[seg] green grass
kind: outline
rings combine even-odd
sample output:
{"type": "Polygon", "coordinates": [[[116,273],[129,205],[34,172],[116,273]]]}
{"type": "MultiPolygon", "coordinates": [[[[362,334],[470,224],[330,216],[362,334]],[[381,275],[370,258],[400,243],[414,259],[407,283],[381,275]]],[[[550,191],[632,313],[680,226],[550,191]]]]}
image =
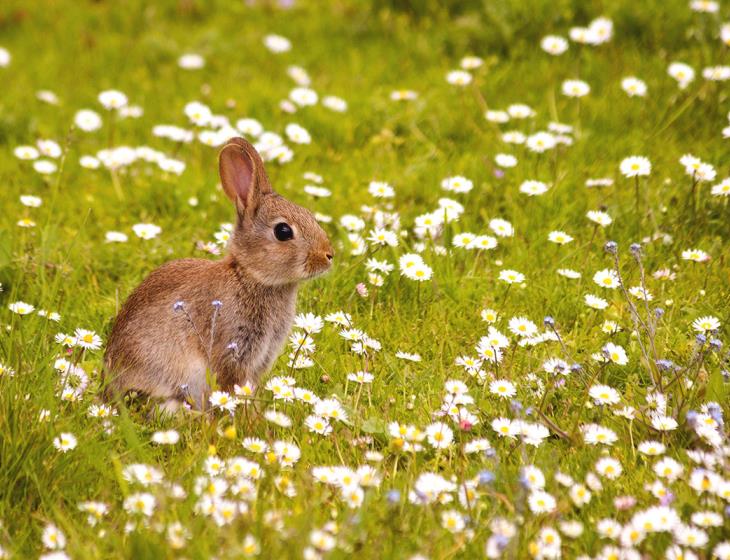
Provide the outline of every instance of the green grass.
{"type": "MultiPolygon", "coordinates": [[[[581,537],[561,539],[563,556],[596,555],[611,542],[597,534],[596,521],[610,516],[625,525],[636,512],[659,503],[644,487],[656,480],[653,459],[635,451],[641,440],[660,439],[686,472],[669,486],[685,524],[696,510],[722,513],[729,502],[691,490],[689,448],[710,450],[687,422],[687,414],[714,400],[728,413],[727,354],[696,343],[691,324],[699,316],[717,316],[723,343],[730,319],[728,198],[710,196],[710,186],[727,176],[727,84],[703,80],[702,68],[727,62],[727,47],[717,38],[724,15],[694,14],[685,1],[475,1],[446,4],[434,1],[300,2],[287,11],[267,2],[97,2],[5,0],[0,7],[0,45],[12,54],[12,64],[0,70],[0,283],[0,362],[17,373],[0,378],[0,547],[17,558],[37,557],[42,551],[41,532],[51,522],[64,532],[71,558],[238,558],[248,533],[260,543],[262,558],[301,557],[312,531],[337,522],[336,547],[325,557],[407,558],[418,552],[431,558],[483,557],[492,519],[503,517],[518,525],[503,557],[527,558],[541,529],[576,519],[585,523],[581,537]],[[295,145],[293,161],[267,167],[276,191],[335,220],[325,226],[337,249],[332,273],[302,286],[297,308],[323,316],[342,309],[383,348],[366,361],[376,380],[359,394],[345,376],[365,366],[329,323],[316,338],[315,366],[293,372],[297,386],[340,399],[351,419],[325,438],[306,430],[307,404],[275,404],[292,418],[292,428],[281,428],[263,419],[272,395],[262,387],[254,404],[239,407],[234,418],[220,411],[161,419],[142,398],[117,407],[109,428],[87,412],[99,402],[103,350],[67,355],[87,372],[91,383],[78,403],[63,402],[54,361],[65,352],[53,337],[87,327],[106,339],[123,298],[154,268],[174,258],[205,255],[194,244],[209,240],[235,213],[217,186],[216,150],[197,142],[180,146],[151,135],[156,123],[192,128],[182,108],[195,99],[232,120],[251,116],[279,135],[293,121],[312,133],[311,145],[295,145]],[[224,460],[239,455],[262,462],[265,472],[247,512],[222,528],[196,510],[195,479],[203,475],[205,458],[215,453],[224,460]],[[446,450],[399,453],[386,429],[392,420],[424,428],[435,420],[449,378],[467,382],[479,423],[466,433],[453,424],[455,442],[446,450]],[[340,216],[361,213],[364,204],[399,213],[404,235],[396,248],[371,246],[367,254],[397,265],[381,287],[361,298],[355,285],[369,282],[363,256],[352,255],[340,216]],[[499,311],[496,327],[513,341],[498,369],[485,364],[488,377],[512,380],[526,417],[453,364],[457,357],[471,354],[488,327],[479,317],[483,307],[499,311]],[[465,205],[465,213],[422,251],[434,278],[420,285],[399,275],[398,256],[415,251],[414,219],[435,209],[444,195],[465,205]],[[592,282],[594,272],[614,265],[603,243],[616,240],[626,287],[640,284],[640,264],[629,254],[629,244],[657,234],[643,245],[641,262],[654,300],[647,306],[632,298],[643,321],[664,308],[653,334],[634,326],[630,305],[620,290],[605,290],[592,282]],[[323,465],[364,466],[366,451],[382,452],[380,488],[368,488],[361,508],[349,509],[335,491],[313,480],[311,468],[323,465]],[[462,482],[491,470],[496,480],[478,487],[481,497],[467,506],[409,504],[408,493],[424,471],[462,482]],[[187,163],[179,177],[139,161],[119,173],[81,168],[78,158],[108,147],[150,145],[187,163]],[[641,356],[651,337],[658,358],[674,360],[691,389],[675,383],[665,392],[677,430],[660,434],[647,425],[646,400],[658,369],[641,356]],[[158,507],[146,523],[123,509],[124,498],[141,488],[124,480],[121,469],[135,462],[154,466],[185,489],[188,498],[175,501],[164,484],[143,489],[156,496],[158,507]],[[625,472],[579,509],[553,477],[557,469],[582,482],[604,453],[619,460],[625,472]],[[614,21],[614,39],[596,47],[575,44],[555,58],[538,48],[543,35],[562,34],[603,14],[614,21]],[[319,96],[338,95],[348,102],[347,113],[335,113],[318,104],[287,115],[278,106],[295,85],[285,72],[292,63],[305,67],[319,96]],[[573,145],[539,155],[501,141],[502,131],[544,131],[551,120],[575,126],[573,145]],[[537,448],[499,438],[489,425],[494,418],[521,416],[532,422],[549,423],[569,436],[552,435],[537,448]],[[295,468],[283,471],[240,447],[247,436],[296,442],[302,455],[295,468]],[[456,232],[490,233],[488,221],[498,217],[511,221],[516,234],[483,254],[450,247],[456,232]],[[558,507],[550,514],[531,514],[518,473],[526,463],[540,467],[558,507]],[[512,316],[527,316],[541,328],[544,316],[553,316],[562,341],[521,348],[507,329],[512,316]],[[63,148],[59,172],[44,177],[12,152],[41,138],[55,139],[63,148]],[[633,423],[600,407],[587,407],[586,383],[610,384],[638,414],[633,423]],[[140,119],[113,119],[96,100],[100,91],[119,88],[145,112],[140,119]],[[688,152],[716,166],[717,180],[699,184],[695,211],[690,202],[691,181],[678,159],[688,152]],[[644,155],[652,161],[652,174],[640,180],[640,211],[636,211],[633,180],[619,174],[619,163],[629,155],[644,155]],[[484,119],[484,110],[525,102],[537,112],[535,118],[498,125],[484,119]],[[485,59],[469,87],[450,86],[444,76],[472,53],[485,59]],[[608,426],[619,438],[612,447],[586,446],[576,427],[590,422],[608,426]],[[540,365],[551,356],[582,364],[559,389],[540,365]],[[94,109],[105,119],[102,129],[89,134],[72,128],[74,115],[80,108],[94,109]],[[598,365],[592,357],[609,341],[626,348],[628,365],[598,365]],[[7,305],[19,300],[62,314],[61,322],[11,313],[7,305]],[[673,60],[693,65],[698,77],[682,91],[666,71],[673,60]],[[305,171],[320,173],[333,196],[315,200],[303,192],[305,171]],[[441,514],[450,508],[469,516],[465,531],[453,535],[441,526],[441,514]],[[561,82],[574,77],[590,83],[591,93],[579,101],[561,95],[561,82]],[[105,502],[110,512],[93,528],[77,504],[90,500],[105,502]],[[467,195],[441,191],[441,179],[455,175],[470,177],[475,186],[467,195]],[[190,534],[183,550],[175,552],[166,540],[166,526],[178,520],[190,534]],[[293,49],[277,56],[264,48],[263,37],[271,32],[290,38],[293,49]],[[619,85],[630,74],[645,80],[649,96],[629,98],[619,85]],[[366,189],[371,180],[388,181],[397,191],[393,200],[373,199],[366,189]],[[463,443],[479,436],[489,439],[497,454],[463,454],[463,443]],[[552,184],[547,194],[529,199],[517,189],[528,178],[552,184]],[[204,55],[206,68],[187,72],[176,65],[185,51],[204,55]],[[140,240],[130,228],[140,222],[156,223],[163,231],[155,240],[140,240]],[[157,447],[150,437],[160,429],[177,429],[180,443],[157,447]],[[596,228],[584,215],[602,207],[615,219],[609,228],[596,228]],[[51,443],[63,431],[77,437],[77,448],[62,454],[51,443]],[[520,162],[498,178],[494,155],[512,153],[520,162]],[[508,288],[497,276],[505,268],[523,272],[526,283],[508,288]],[[699,247],[713,257],[706,264],[681,260],[682,250],[699,247]],[[611,302],[605,311],[590,310],[582,300],[590,292],[611,302]],[[390,91],[408,88],[420,93],[415,101],[391,102],[390,91]],[[563,247],[546,241],[552,230],[564,230],[576,239],[563,247]],[[274,486],[281,473],[293,483],[297,496],[288,497],[274,486]],[[636,507],[617,512],[614,497],[634,495],[636,507]],[[614,178],[611,188],[585,188],[586,178],[614,178]],[[600,330],[604,319],[615,320],[624,330],[611,337],[600,330]],[[59,106],[35,99],[42,88],[56,92],[59,106]],[[106,231],[128,233],[128,243],[105,243],[106,231]],[[40,209],[21,206],[21,194],[42,197],[40,209]],[[581,280],[569,280],[555,273],[561,266],[582,272],[581,280]],[[650,274],[665,267],[677,274],[674,280],[656,280],[650,274]],[[396,359],[399,350],[421,354],[419,364],[396,359]],[[37,224],[30,229],[15,225],[26,216],[37,224]],[[536,379],[549,389],[544,399],[535,390],[536,379]]],[[[658,557],[673,540],[669,533],[656,533],[637,546],[643,552],[658,557]]],[[[726,514],[723,527],[707,529],[710,544],[696,551],[704,559],[730,529],[726,514]]],[[[285,354],[276,363],[271,375],[289,374],[285,354]]],[[[714,470],[730,481],[726,457],[714,470]]]]}

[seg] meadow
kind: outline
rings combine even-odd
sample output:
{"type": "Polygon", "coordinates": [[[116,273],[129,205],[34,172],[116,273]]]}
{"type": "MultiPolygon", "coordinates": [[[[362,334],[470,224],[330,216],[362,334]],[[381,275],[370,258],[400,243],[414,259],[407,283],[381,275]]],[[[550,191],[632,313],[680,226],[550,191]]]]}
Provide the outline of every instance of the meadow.
{"type": "Polygon", "coordinates": [[[729,151],[730,9],[725,2],[676,0],[320,1],[2,1],[0,17],[0,558],[404,558],[730,559],[730,352],[729,151]],[[276,191],[314,212],[336,248],[331,272],[301,286],[297,318],[285,350],[259,386],[212,394],[206,411],[164,415],[142,394],[111,403],[102,400],[104,347],[124,298],[156,267],[177,257],[221,258],[235,223],[235,211],[219,186],[217,152],[232,136],[244,136],[258,147],[276,191]]]}

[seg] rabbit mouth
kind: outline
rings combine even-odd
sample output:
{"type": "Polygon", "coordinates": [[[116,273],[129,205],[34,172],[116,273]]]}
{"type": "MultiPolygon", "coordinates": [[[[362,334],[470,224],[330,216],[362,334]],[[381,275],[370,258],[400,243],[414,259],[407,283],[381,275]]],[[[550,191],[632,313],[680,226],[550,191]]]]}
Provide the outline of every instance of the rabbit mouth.
{"type": "Polygon", "coordinates": [[[315,278],[321,276],[325,274],[329,271],[331,267],[328,264],[328,266],[317,269],[311,270],[306,273],[305,279],[307,280],[315,278]]]}
{"type": "Polygon", "coordinates": [[[304,279],[309,280],[325,274],[331,269],[331,261],[314,264],[307,263],[304,272],[304,279]]]}

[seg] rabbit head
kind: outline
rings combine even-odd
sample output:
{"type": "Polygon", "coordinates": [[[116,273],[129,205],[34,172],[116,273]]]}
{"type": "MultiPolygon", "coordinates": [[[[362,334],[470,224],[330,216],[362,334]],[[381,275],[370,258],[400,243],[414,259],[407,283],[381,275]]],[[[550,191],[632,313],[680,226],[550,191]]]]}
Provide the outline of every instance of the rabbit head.
{"type": "Polygon", "coordinates": [[[332,266],[333,250],[327,235],[320,226],[311,212],[287,200],[274,192],[265,171],[263,161],[253,146],[242,138],[231,138],[221,151],[219,158],[219,168],[222,185],[226,194],[234,203],[238,216],[237,223],[229,243],[229,253],[257,283],[272,286],[296,283],[323,274],[332,266]]]}

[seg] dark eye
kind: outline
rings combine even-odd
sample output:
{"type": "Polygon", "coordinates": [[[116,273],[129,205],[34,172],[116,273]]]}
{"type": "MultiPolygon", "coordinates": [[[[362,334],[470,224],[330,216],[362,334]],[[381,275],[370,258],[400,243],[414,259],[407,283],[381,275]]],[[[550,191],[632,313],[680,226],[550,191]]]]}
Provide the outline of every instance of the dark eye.
{"type": "Polygon", "coordinates": [[[286,223],[281,223],[275,224],[274,229],[274,233],[277,240],[281,241],[285,241],[293,239],[294,233],[291,227],[286,223]]]}

